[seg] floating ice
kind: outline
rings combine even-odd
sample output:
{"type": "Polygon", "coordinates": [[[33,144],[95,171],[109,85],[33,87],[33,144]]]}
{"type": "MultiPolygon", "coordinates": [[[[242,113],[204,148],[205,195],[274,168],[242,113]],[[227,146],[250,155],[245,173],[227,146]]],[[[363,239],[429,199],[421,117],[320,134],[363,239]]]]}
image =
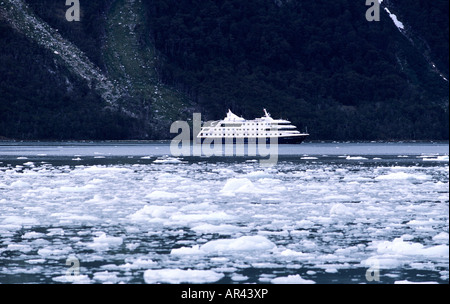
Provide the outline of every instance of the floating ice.
{"type": "Polygon", "coordinates": [[[428,284],[426,285],[431,284],[438,284],[438,282],[427,281],[423,282],[414,282],[406,280],[403,280],[399,281],[395,281],[394,284],[428,284]]]}
{"type": "Polygon", "coordinates": [[[252,179],[257,179],[262,178],[269,177],[273,176],[269,173],[264,171],[252,171],[254,172],[250,172],[245,175],[245,178],[252,179]]]}
{"type": "Polygon", "coordinates": [[[449,254],[449,245],[441,245],[426,247],[423,244],[411,242],[406,242],[401,238],[395,238],[392,242],[388,241],[377,241],[370,247],[375,247],[378,255],[370,257],[369,259],[362,261],[362,265],[369,266],[374,265],[374,264],[381,268],[396,268],[413,262],[420,259],[425,258],[438,261],[443,260],[448,260],[449,254]]]}
{"type": "Polygon", "coordinates": [[[237,274],[232,276],[231,275],[231,280],[233,281],[242,282],[240,281],[245,281],[249,279],[249,277],[242,275],[237,274]]]}
{"type": "Polygon", "coordinates": [[[251,192],[255,192],[255,188],[256,189],[254,185],[249,179],[245,178],[232,178],[228,180],[224,186],[221,191],[221,193],[227,194],[242,193],[251,192]]]}
{"type": "Polygon", "coordinates": [[[121,173],[129,173],[133,172],[131,169],[127,168],[116,167],[96,166],[92,166],[83,169],[83,172],[89,173],[100,174],[105,174],[109,175],[121,173]]]}
{"type": "Polygon", "coordinates": [[[445,232],[442,232],[437,235],[436,235],[432,238],[435,242],[442,243],[448,243],[449,241],[449,234],[445,232]]]}
{"type": "Polygon", "coordinates": [[[194,270],[190,269],[186,270],[178,269],[160,269],[158,270],[148,270],[144,272],[144,279],[147,284],[162,283],[178,284],[181,283],[191,283],[195,284],[210,283],[216,282],[224,277],[224,273],[218,273],[214,271],[210,270],[194,270]]]}
{"type": "Polygon", "coordinates": [[[123,239],[120,237],[107,236],[106,233],[102,232],[99,236],[94,238],[92,243],[87,244],[88,247],[94,250],[106,250],[110,248],[111,247],[119,246],[123,243],[123,239]]]}
{"type": "Polygon", "coordinates": [[[200,250],[210,253],[217,252],[243,251],[258,251],[271,250],[277,247],[276,245],[263,236],[245,236],[235,239],[223,239],[211,241],[201,246],[200,250]]]}
{"type": "Polygon", "coordinates": [[[93,279],[98,281],[110,283],[117,283],[119,280],[116,273],[111,273],[107,271],[102,271],[104,272],[98,272],[94,273],[94,275],[93,279]]]}
{"type": "Polygon", "coordinates": [[[308,254],[306,254],[302,252],[298,252],[290,249],[286,249],[280,253],[281,256],[288,257],[303,258],[308,257],[312,257],[308,254]]]}
{"type": "Polygon", "coordinates": [[[32,231],[31,232],[27,232],[24,234],[22,236],[23,239],[34,239],[43,237],[45,235],[42,233],[40,233],[32,231]]]}
{"type": "Polygon", "coordinates": [[[77,215],[79,214],[65,213],[54,213],[49,216],[59,218],[61,223],[83,222],[93,222],[101,220],[97,217],[90,215],[85,214],[77,215]]]}
{"type": "Polygon", "coordinates": [[[90,278],[86,275],[65,275],[61,276],[53,277],[52,280],[56,282],[65,283],[83,284],[87,284],[91,283],[91,282],[90,278]]]}
{"type": "Polygon", "coordinates": [[[443,156],[429,157],[423,157],[423,161],[437,161],[448,162],[449,160],[449,156],[447,155],[443,156]]]}
{"type": "Polygon", "coordinates": [[[229,234],[233,234],[238,232],[242,230],[242,228],[236,226],[224,224],[218,225],[207,224],[203,224],[190,228],[194,231],[198,233],[208,233],[229,234]]]}
{"type": "Polygon", "coordinates": [[[275,249],[276,245],[263,236],[245,236],[235,239],[223,239],[215,240],[208,242],[202,246],[196,245],[190,248],[188,247],[183,247],[171,250],[171,254],[178,255],[187,255],[208,254],[215,253],[236,252],[259,251],[269,251],[275,249]]]}
{"type": "Polygon", "coordinates": [[[182,159],[174,157],[159,157],[161,158],[157,158],[153,163],[160,164],[178,164],[183,163],[182,159]]]}
{"type": "Polygon", "coordinates": [[[403,180],[410,179],[425,180],[430,178],[429,176],[422,174],[411,174],[404,172],[394,172],[396,173],[392,173],[385,175],[378,176],[374,179],[379,180],[403,180]]]}
{"type": "Polygon", "coordinates": [[[336,203],[335,205],[334,203],[330,209],[330,215],[342,216],[343,215],[351,215],[355,213],[355,212],[353,209],[353,208],[348,207],[341,203],[336,203]]]}
{"type": "Polygon", "coordinates": [[[207,253],[201,250],[199,245],[196,245],[192,247],[184,247],[172,249],[171,252],[172,255],[200,255],[205,254],[207,253]]]}
{"type": "Polygon", "coordinates": [[[328,153],[312,163],[299,158],[323,155],[325,151],[296,154],[285,159],[281,156],[277,165],[269,169],[260,167],[258,162],[247,162],[240,158],[212,159],[186,158],[183,164],[153,164],[139,159],[144,155],[152,155],[150,150],[141,151],[130,158],[129,149],[122,158],[107,157],[115,164],[103,165],[105,161],[89,157],[90,166],[70,161],[76,154],[93,155],[94,151],[107,152],[96,147],[90,152],[72,151],[65,156],[65,165],[60,158],[44,157],[48,164],[35,161],[37,151],[30,152],[35,166],[25,165],[14,156],[0,164],[0,247],[0,283],[27,276],[28,282],[109,283],[144,282],[144,271],[153,270],[147,274],[148,282],[191,282],[196,280],[187,269],[198,270],[201,282],[216,282],[227,275],[226,282],[251,283],[303,282],[305,278],[322,284],[341,278],[340,273],[359,272],[362,276],[351,276],[354,283],[365,283],[364,273],[370,267],[380,265],[383,282],[429,280],[448,283],[448,161],[430,161],[448,152],[434,150],[434,143],[428,151],[419,146],[416,151],[405,150],[376,154],[364,154],[355,149],[328,153]],[[80,259],[82,276],[67,279],[64,275],[69,267],[64,263],[70,254],[80,259]],[[363,162],[344,159],[349,155],[359,155],[368,159],[363,162]],[[170,270],[174,270],[178,278],[172,279],[170,270]],[[409,158],[396,158],[407,154],[409,158]]]}
{"type": "Polygon", "coordinates": [[[346,159],[349,160],[367,160],[367,159],[366,157],[358,156],[347,156],[346,159]]]}
{"type": "Polygon", "coordinates": [[[14,216],[8,216],[3,219],[2,224],[10,225],[29,226],[36,225],[40,222],[37,219],[28,217],[14,216]]]}
{"type": "Polygon", "coordinates": [[[286,277],[279,277],[271,280],[271,283],[276,284],[315,284],[315,282],[311,280],[307,280],[300,277],[300,275],[296,274],[298,275],[290,275],[286,277]]]}
{"type": "Polygon", "coordinates": [[[233,217],[222,211],[217,212],[196,213],[192,214],[175,214],[171,216],[171,219],[175,221],[186,223],[191,222],[195,222],[216,221],[220,221],[232,219],[233,217]]]}
{"type": "Polygon", "coordinates": [[[31,186],[30,183],[19,180],[17,181],[13,181],[15,182],[11,183],[10,187],[13,188],[27,188],[31,186]]]}
{"type": "Polygon", "coordinates": [[[6,249],[6,250],[10,251],[14,251],[29,252],[32,250],[32,247],[28,245],[20,244],[9,244],[6,249]]]}
{"type": "Polygon", "coordinates": [[[128,217],[133,221],[137,221],[138,222],[143,221],[147,221],[151,219],[163,219],[171,217],[169,216],[177,209],[174,207],[169,206],[151,205],[145,205],[143,208],[137,211],[133,214],[128,217]]]}
{"type": "Polygon", "coordinates": [[[169,192],[156,190],[146,195],[145,198],[153,199],[157,200],[166,199],[175,199],[179,197],[176,193],[171,193],[169,192]]]}
{"type": "Polygon", "coordinates": [[[150,259],[144,258],[142,258],[132,259],[129,258],[125,260],[127,263],[123,265],[120,265],[119,268],[122,268],[128,270],[133,269],[131,270],[141,269],[145,269],[152,268],[158,265],[158,263],[150,259]]]}
{"type": "MultiPolygon", "coordinates": [[[[222,195],[231,196],[242,193],[257,194],[266,194],[271,193],[270,188],[266,187],[259,187],[254,184],[250,179],[246,178],[232,178],[227,180],[227,181],[220,192],[222,195]]],[[[260,178],[268,175],[267,173],[259,172],[255,174],[246,175],[252,179],[256,178],[260,178]]],[[[259,181],[263,184],[277,181],[273,179],[269,179],[263,178],[259,181]]]]}
{"type": "Polygon", "coordinates": [[[61,249],[49,247],[47,247],[38,250],[38,254],[43,257],[48,258],[52,258],[56,259],[63,258],[67,257],[71,251],[71,249],[70,247],[66,247],[61,249]]]}

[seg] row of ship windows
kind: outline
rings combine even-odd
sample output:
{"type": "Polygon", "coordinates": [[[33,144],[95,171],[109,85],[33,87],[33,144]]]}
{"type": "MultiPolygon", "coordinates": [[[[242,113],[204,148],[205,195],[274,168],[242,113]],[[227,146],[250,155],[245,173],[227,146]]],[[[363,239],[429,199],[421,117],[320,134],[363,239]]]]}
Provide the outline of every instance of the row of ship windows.
{"type": "MultiPolygon", "coordinates": [[[[240,131],[256,131],[254,130],[259,131],[257,130],[269,131],[272,129],[270,128],[259,129],[257,128],[252,128],[244,129],[238,128],[237,130],[240,131]]],[[[226,129],[226,131],[236,131],[236,129],[237,128],[230,128],[226,129]]],[[[209,131],[210,130],[205,128],[205,131],[209,131]]],[[[280,129],[279,127],[278,129],[280,129]]]]}
{"type": "Polygon", "coordinates": [[[231,123],[223,123],[219,126],[223,127],[232,126],[237,126],[239,127],[243,125],[245,126],[250,125],[269,125],[274,123],[233,123],[235,124],[231,123]]]}
{"type": "Polygon", "coordinates": [[[250,134],[248,133],[238,134],[232,133],[234,134],[226,133],[221,134],[215,133],[201,133],[200,136],[220,136],[220,135],[224,136],[228,136],[233,135],[231,136],[240,135],[249,136],[266,135],[266,136],[273,135],[282,135],[282,133],[264,133],[266,134],[254,133],[250,134]]]}

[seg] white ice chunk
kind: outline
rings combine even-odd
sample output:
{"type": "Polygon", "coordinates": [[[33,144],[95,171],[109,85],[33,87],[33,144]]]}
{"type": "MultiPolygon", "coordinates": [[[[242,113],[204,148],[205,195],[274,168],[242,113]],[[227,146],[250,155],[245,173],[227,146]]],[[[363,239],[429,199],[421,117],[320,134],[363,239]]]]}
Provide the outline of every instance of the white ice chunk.
{"type": "Polygon", "coordinates": [[[422,282],[414,282],[406,280],[401,280],[403,281],[395,281],[394,284],[428,284],[426,285],[431,284],[438,284],[438,282],[431,282],[433,281],[427,282],[428,281],[422,282]]]}
{"type": "Polygon", "coordinates": [[[61,276],[58,276],[51,279],[56,282],[66,283],[83,284],[87,284],[91,283],[91,281],[87,275],[65,275],[61,276]]]}
{"type": "Polygon", "coordinates": [[[360,156],[347,156],[346,159],[349,160],[367,160],[367,158],[360,156]]]}
{"type": "Polygon", "coordinates": [[[17,181],[13,181],[15,182],[11,183],[10,187],[13,188],[27,188],[32,186],[27,182],[21,181],[23,180],[19,180],[17,181]]]}
{"type": "Polygon", "coordinates": [[[207,224],[203,224],[190,228],[194,231],[198,233],[209,233],[228,234],[232,234],[240,231],[241,229],[242,228],[236,226],[224,224],[218,225],[207,224]]]}
{"type": "Polygon", "coordinates": [[[395,172],[385,175],[378,176],[374,179],[379,180],[405,180],[410,179],[421,180],[425,180],[430,178],[431,177],[425,174],[411,174],[404,172],[395,172]]]}
{"type": "Polygon", "coordinates": [[[253,171],[245,175],[246,178],[255,179],[263,178],[267,177],[271,177],[272,175],[270,173],[263,171],[253,171]]]}
{"type": "Polygon", "coordinates": [[[19,225],[21,226],[36,225],[39,223],[37,219],[28,217],[12,216],[7,216],[2,222],[3,224],[10,225],[19,225]]]}
{"type": "Polygon", "coordinates": [[[249,279],[249,277],[242,275],[238,274],[233,275],[231,276],[231,280],[240,282],[241,281],[245,281],[249,279]]]}
{"type": "Polygon", "coordinates": [[[442,243],[448,243],[449,241],[449,234],[445,232],[442,232],[436,235],[432,238],[435,242],[442,243]]]}
{"type": "Polygon", "coordinates": [[[445,156],[428,157],[424,157],[423,160],[424,161],[437,161],[448,162],[449,160],[449,156],[447,155],[443,155],[445,156]]]}
{"type": "MultiPolygon", "coordinates": [[[[230,178],[221,190],[221,194],[228,196],[232,196],[239,193],[251,193],[255,194],[270,193],[270,187],[265,185],[264,188],[258,188],[252,181],[247,178],[230,178]]],[[[259,174],[250,177],[253,178],[257,177],[259,178],[264,176],[259,174]]],[[[273,182],[278,180],[270,179],[268,180],[273,182]]]]}
{"type": "Polygon", "coordinates": [[[141,257],[140,258],[134,259],[127,258],[125,261],[127,262],[126,264],[118,266],[121,268],[130,269],[145,269],[152,268],[158,265],[158,263],[150,259],[141,257]]]}
{"type": "Polygon", "coordinates": [[[173,157],[161,157],[152,162],[154,163],[161,164],[178,164],[183,163],[182,159],[173,157]]]}
{"type": "Polygon", "coordinates": [[[128,217],[134,221],[147,221],[150,219],[154,219],[169,218],[171,214],[175,211],[176,211],[176,208],[174,207],[155,205],[145,205],[144,207],[128,217]]]}
{"type": "Polygon", "coordinates": [[[256,189],[254,185],[249,179],[245,178],[232,178],[228,180],[224,186],[221,191],[223,193],[231,193],[229,194],[238,193],[252,192],[256,189]]]}
{"type": "Polygon", "coordinates": [[[335,203],[337,204],[333,204],[330,210],[330,215],[340,216],[345,215],[350,215],[354,214],[355,210],[354,212],[353,208],[348,207],[341,203],[335,203]]]}
{"type": "Polygon", "coordinates": [[[112,247],[120,246],[123,242],[123,239],[120,237],[107,236],[106,233],[102,232],[98,237],[94,237],[93,242],[86,245],[90,248],[94,250],[106,250],[112,247]]]}
{"type": "Polygon", "coordinates": [[[41,256],[47,258],[54,258],[67,257],[69,254],[71,250],[71,248],[70,247],[60,248],[62,249],[50,247],[45,247],[47,248],[43,248],[39,249],[37,253],[41,256]]]}
{"type": "Polygon", "coordinates": [[[284,277],[278,277],[274,279],[271,280],[271,283],[276,284],[315,284],[315,282],[311,280],[308,280],[301,278],[301,276],[297,274],[298,275],[291,275],[284,277]]]}
{"type": "Polygon", "coordinates": [[[425,248],[421,243],[406,242],[401,238],[395,238],[392,242],[388,241],[384,241],[377,244],[377,252],[383,254],[389,254],[412,255],[410,256],[419,255],[431,257],[449,257],[449,247],[445,245],[439,245],[431,247],[425,248]]]}
{"type": "Polygon", "coordinates": [[[45,235],[42,233],[40,233],[32,231],[30,232],[28,232],[23,235],[22,236],[23,239],[34,239],[43,237],[45,235]]]}
{"type": "Polygon", "coordinates": [[[214,221],[231,220],[233,217],[222,211],[218,211],[220,212],[201,213],[187,214],[180,214],[182,213],[174,214],[171,218],[172,220],[182,222],[195,222],[214,221]]]}
{"type": "Polygon", "coordinates": [[[276,245],[263,236],[245,236],[235,239],[226,239],[214,240],[209,242],[205,244],[200,247],[201,250],[209,253],[216,252],[241,251],[258,251],[271,250],[277,247],[276,245]]]}
{"type": "Polygon", "coordinates": [[[169,192],[156,190],[156,191],[151,192],[151,193],[146,195],[145,198],[158,200],[167,199],[175,199],[179,197],[178,194],[169,192]]]}
{"type": "Polygon", "coordinates": [[[210,283],[216,282],[225,276],[223,273],[218,273],[214,271],[210,270],[194,270],[190,269],[186,270],[178,269],[160,269],[158,270],[146,270],[144,273],[144,279],[147,284],[162,283],[176,284],[185,283],[191,283],[195,284],[210,283]]]}
{"type": "Polygon", "coordinates": [[[180,255],[189,255],[208,254],[213,253],[234,252],[257,251],[266,251],[275,249],[276,245],[263,236],[245,236],[235,239],[224,239],[214,240],[207,243],[201,246],[197,245],[190,248],[188,247],[183,247],[171,250],[171,254],[180,255]]]}
{"type": "Polygon", "coordinates": [[[28,245],[24,244],[9,244],[6,249],[6,250],[13,251],[18,251],[26,253],[26,252],[30,252],[32,249],[32,247],[28,245]]]}
{"type": "Polygon", "coordinates": [[[101,174],[106,174],[111,175],[121,173],[131,173],[133,172],[131,169],[118,167],[108,167],[96,166],[92,166],[84,169],[83,172],[101,174]]]}
{"type": "Polygon", "coordinates": [[[104,283],[116,283],[120,280],[119,279],[115,273],[111,273],[107,271],[102,271],[104,272],[98,272],[94,273],[94,275],[93,279],[96,280],[100,281],[104,283]]]}
{"type": "Polygon", "coordinates": [[[311,257],[311,255],[303,253],[304,252],[298,252],[290,249],[286,249],[279,254],[282,256],[287,257],[302,258],[307,257],[311,257]]]}
{"type": "Polygon", "coordinates": [[[196,245],[192,247],[184,247],[172,249],[171,252],[172,255],[198,255],[205,254],[205,252],[201,250],[199,245],[196,245]]]}

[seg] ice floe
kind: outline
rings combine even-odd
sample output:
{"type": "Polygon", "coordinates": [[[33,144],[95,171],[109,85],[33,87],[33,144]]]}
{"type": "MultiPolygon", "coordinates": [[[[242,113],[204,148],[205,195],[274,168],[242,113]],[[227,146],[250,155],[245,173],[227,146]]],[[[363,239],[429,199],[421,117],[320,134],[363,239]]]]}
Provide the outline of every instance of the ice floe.
{"type": "Polygon", "coordinates": [[[191,248],[187,248],[183,247],[178,249],[174,249],[170,252],[173,254],[198,254],[219,253],[232,252],[255,251],[263,251],[275,249],[276,245],[263,236],[245,236],[235,239],[222,239],[210,241],[205,244],[201,246],[195,246],[191,248]]]}
{"type": "Polygon", "coordinates": [[[160,269],[156,270],[146,270],[144,273],[144,279],[147,284],[162,283],[169,283],[173,284],[186,283],[198,284],[207,283],[211,283],[219,281],[220,279],[224,277],[224,274],[220,273],[210,270],[197,270],[189,269],[185,270],[181,269],[160,269]]]}
{"type": "Polygon", "coordinates": [[[271,280],[270,282],[274,284],[315,284],[315,282],[311,280],[307,280],[302,278],[301,276],[297,274],[298,275],[291,275],[284,277],[278,277],[271,280]]]}
{"type": "Polygon", "coordinates": [[[123,241],[122,237],[117,237],[105,235],[107,234],[103,232],[101,232],[98,237],[94,237],[92,243],[87,243],[87,247],[94,250],[107,250],[111,247],[114,247],[122,245],[123,241]]]}

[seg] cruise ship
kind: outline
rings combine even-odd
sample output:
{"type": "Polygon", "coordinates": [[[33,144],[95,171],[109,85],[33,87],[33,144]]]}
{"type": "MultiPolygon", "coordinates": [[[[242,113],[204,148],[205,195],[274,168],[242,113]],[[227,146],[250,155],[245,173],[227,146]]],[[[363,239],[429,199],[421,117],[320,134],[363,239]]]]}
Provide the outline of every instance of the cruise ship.
{"type": "Polygon", "coordinates": [[[234,114],[229,110],[226,117],[222,120],[218,121],[214,121],[207,125],[202,127],[197,137],[197,143],[202,143],[207,139],[210,141],[226,143],[257,143],[263,141],[267,143],[275,143],[275,139],[278,144],[301,144],[309,134],[299,132],[296,127],[292,125],[290,121],[282,119],[273,119],[268,112],[264,109],[264,116],[253,120],[247,120],[234,114]]]}

